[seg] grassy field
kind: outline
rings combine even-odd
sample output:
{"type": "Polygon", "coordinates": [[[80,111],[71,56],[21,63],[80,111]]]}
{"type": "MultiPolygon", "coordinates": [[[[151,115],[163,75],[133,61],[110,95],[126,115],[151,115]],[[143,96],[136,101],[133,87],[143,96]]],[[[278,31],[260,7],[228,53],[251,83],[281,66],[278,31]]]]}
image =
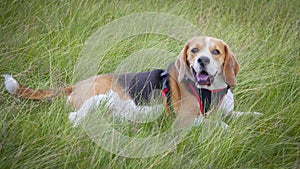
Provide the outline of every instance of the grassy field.
{"type": "MultiPolygon", "coordinates": [[[[192,130],[183,142],[179,144],[174,151],[147,158],[127,158],[115,155],[106,151],[93,142],[81,128],[73,128],[68,119],[71,108],[66,105],[65,98],[59,99],[51,102],[47,101],[38,102],[27,100],[20,100],[9,95],[6,91],[4,85],[4,80],[0,80],[0,168],[271,168],[300,168],[300,64],[300,2],[296,0],[284,1],[269,0],[265,1],[258,0],[250,1],[204,1],[200,2],[186,1],[101,1],[92,0],[78,1],[56,0],[58,1],[0,1],[0,74],[8,73],[13,75],[21,82],[32,87],[41,89],[56,88],[72,84],[77,81],[75,73],[75,66],[81,55],[81,51],[85,43],[91,35],[101,27],[121,17],[140,12],[156,12],[172,14],[194,24],[200,31],[202,35],[215,36],[227,42],[241,64],[241,68],[238,78],[238,86],[234,88],[236,103],[236,109],[242,111],[257,111],[265,114],[262,118],[244,117],[237,120],[229,120],[230,131],[225,132],[221,129],[201,126],[192,130]]],[[[141,49],[154,47],[158,46],[178,54],[185,44],[161,35],[139,35],[124,40],[113,47],[103,60],[96,71],[100,73],[114,72],[127,56],[141,49]]],[[[134,130],[126,132],[139,135],[134,130]]],[[[169,61],[175,60],[175,56],[167,59],[169,61]]],[[[156,65],[142,68],[151,69],[156,65]]],[[[165,62],[157,65],[167,65],[165,62]]],[[[129,128],[124,128],[124,133],[129,128]]]]}

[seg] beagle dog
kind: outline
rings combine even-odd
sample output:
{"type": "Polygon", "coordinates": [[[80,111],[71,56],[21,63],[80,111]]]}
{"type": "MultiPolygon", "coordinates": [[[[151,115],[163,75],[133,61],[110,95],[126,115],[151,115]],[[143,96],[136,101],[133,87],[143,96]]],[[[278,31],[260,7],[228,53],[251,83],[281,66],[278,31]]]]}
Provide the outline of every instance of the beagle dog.
{"type": "MultiPolygon", "coordinates": [[[[219,39],[211,37],[202,36],[192,38],[188,40],[175,62],[170,64],[166,71],[160,69],[149,72],[134,73],[114,74],[104,74],[91,77],[74,85],[65,88],[60,90],[35,90],[20,84],[11,75],[4,75],[5,79],[5,85],[8,92],[20,98],[32,99],[35,100],[48,99],[59,96],[66,95],[68,104],[69,102],[77,112],[72,112],[69,120],[79,122],[86,114],[88,108],[93,104],[97,104],[91,98],[105,99],[109,96],[114,98],[128,106],[130,105],[136,108],[151,103],[152,97],[158,97],[153,91],[162,90],[169,116],[174,114],[180,118],[180,123],[185,124],[193,124],[213,112],[221,110],[226,113],[233,113],[234,106],[234,102],[232,89],[237,83],[236,77],[240,69],[240,65],[227,44],[219,39]]],[[[242,113],[237,113],[238,117],[242,113]]],[[[113,104],[119,104],[114,101],[113,104]]]]}
{"type": "Polygon", "coordinates": [[[170,76],[176,78],[170,78],[171,98],[175,110],[181,117],[182,123],[190,123],[199,117],[202,117],[214,111],[222,109],[226,113],[231,113],[234,108],[234,101],[232,87],[237,85],[236,77],[241,67],[227,44],[222,41],[222,40],[211,37],[194,37],[187,42],[173,65],[168,68],[170,76]]]}

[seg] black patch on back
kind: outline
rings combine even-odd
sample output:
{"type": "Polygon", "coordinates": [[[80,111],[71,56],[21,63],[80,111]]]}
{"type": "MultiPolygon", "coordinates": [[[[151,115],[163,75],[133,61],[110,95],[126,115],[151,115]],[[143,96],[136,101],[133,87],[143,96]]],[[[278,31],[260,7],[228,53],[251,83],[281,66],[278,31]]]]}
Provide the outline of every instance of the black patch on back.
{"type": "Polygon", "coordinates": [[[155,70],[148,72],[144,72],[138,73],[134,76],[130,82],[129,87],[129,94],[134,101],[136,105],[139,105],[151,103],[150,102],[152,94],[152,91],[156,89],[161,90],[162,88],[162,82],[161,73],[165,71],[161,69],[155,69],[155,70]]]}

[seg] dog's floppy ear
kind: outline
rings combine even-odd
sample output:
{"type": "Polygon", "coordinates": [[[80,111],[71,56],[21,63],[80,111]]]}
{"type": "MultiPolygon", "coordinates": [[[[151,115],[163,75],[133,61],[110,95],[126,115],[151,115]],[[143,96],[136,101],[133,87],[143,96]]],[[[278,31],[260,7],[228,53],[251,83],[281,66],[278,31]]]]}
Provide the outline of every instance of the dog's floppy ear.
{"type": "Polygon", "coordinates": [[[178,56],[176,62],[175,61],[175,66],[178,72],[179,72],[178,77],[178,82],[182,81],[183,80],[186,73],[187,61],[187,55],[188,45],[186,44],[185,46],[178,56]]]}
{"type": "Polygon", "coordinates": [[[240,68],[239,64],[237,60],[228,46],[228,45],[225,44],[225,58],[223,72],[225,78],[225,82],[230,86],[234,86],[238,84],[237,83],[236,77],[238,73],[240,68]]]}

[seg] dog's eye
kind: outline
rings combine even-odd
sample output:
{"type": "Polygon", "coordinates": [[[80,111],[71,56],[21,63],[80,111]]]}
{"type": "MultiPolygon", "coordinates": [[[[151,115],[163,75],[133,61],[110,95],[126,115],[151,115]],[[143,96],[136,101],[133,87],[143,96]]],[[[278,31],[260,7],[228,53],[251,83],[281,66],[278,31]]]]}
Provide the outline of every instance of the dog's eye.
{"type": "Polygon", "coordinates": [[[198,48],[194,48],[190,51],[192,51],[192,53],[196,53],[200,50],[198,48]]]}
{"type": "Polygon", "coordinates": [[[220,51],[216,49],[215,48],[212,52],[213,55],[219,55],[220,53],[220,51]]]}

